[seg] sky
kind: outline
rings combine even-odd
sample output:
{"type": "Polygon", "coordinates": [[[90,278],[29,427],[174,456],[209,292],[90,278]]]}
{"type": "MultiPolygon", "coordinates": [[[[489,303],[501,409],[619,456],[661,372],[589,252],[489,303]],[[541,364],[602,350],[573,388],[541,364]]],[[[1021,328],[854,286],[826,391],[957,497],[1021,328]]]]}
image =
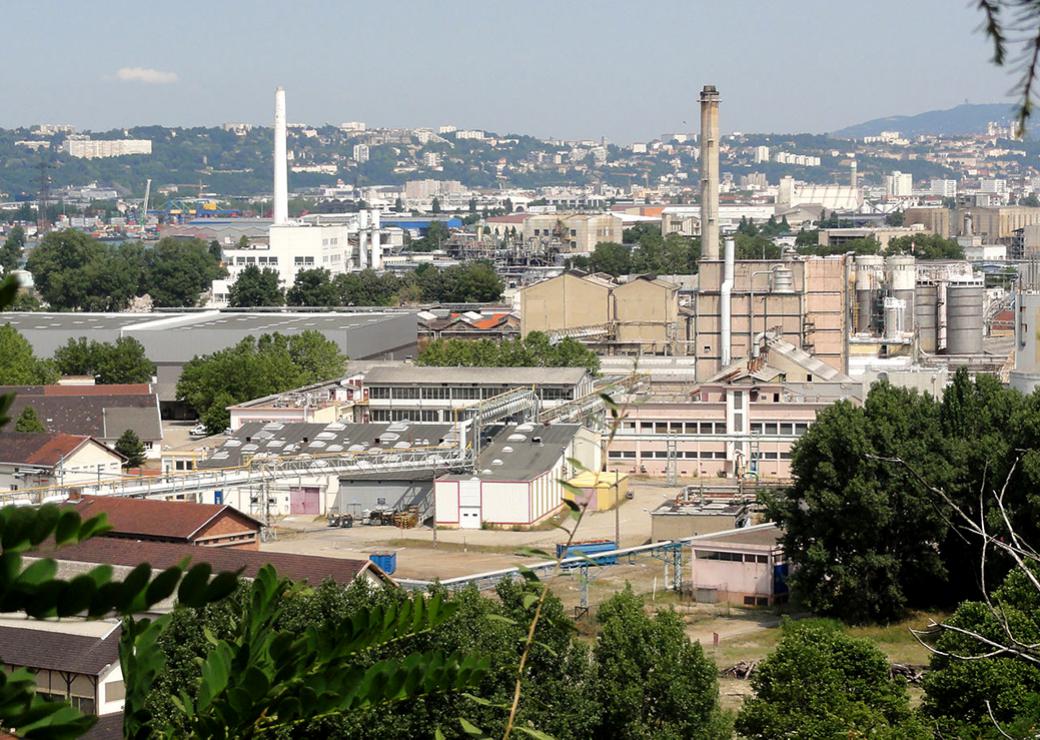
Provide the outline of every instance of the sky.
{"type": "Polygon", "coordinates": [[[522,0],[393,0],[382,2],[343,0],[188,0],[166,3],[14,0],[5,6],[0,63],[5,72],[0,94],[0,127],[62,122],[95,131],[140,124],[187,125],[272,121],[274,87],[285,86],[289,121],[316,124],[363,120],[370,126],[432,127],[444,125],[563,138],[600,138],[623,144],[698,127],[697,93],[704,84],[716,84],[722,96],[721,125],[724,132],[825,132],[877,117],[915,113],[964,103],[1005,102],[1014,79],[1011,72],[990,65],[990,48],[979,30],[980,16],[968,0],[522,0]]]}

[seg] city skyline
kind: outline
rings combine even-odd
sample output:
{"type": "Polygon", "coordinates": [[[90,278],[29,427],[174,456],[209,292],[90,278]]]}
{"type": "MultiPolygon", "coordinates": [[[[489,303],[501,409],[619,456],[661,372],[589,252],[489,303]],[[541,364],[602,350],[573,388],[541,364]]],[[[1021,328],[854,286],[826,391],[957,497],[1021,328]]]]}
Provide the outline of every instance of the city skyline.
{"type": "Polygon", "coordinates": [[[634,32],[632,11],[618,2],[578,3],[553,10],[539,0],[520,9],[456,2],[450,10],[403,2],[390,10],[317,2],[294,3],[292,9],[256,8],[235,2],[216,7],[189,4],[151,12],[145,28],[135,6],[116,1],[102,17],[81,6],[67,8],[62,24],[44,26],[44,8],[16,7],[8,12],[12,26],[30,30],[13,35],[0,56],[13,70],[46,45],[56,63],[10,79],[0,127],[69,122],[78,128],[98,130],[145,124],[200,126],[240,120],[270,125],[270,93],[278,84],[288,89],[288,120],[318,124],[360,119],[373,126],[434,127],[445,124],[558,138],[606,138],[619,143],[651,139],[666,131],[696,131],[696,94],[702,84],[717,84],[726,107],[722,131],[826,132],[869,119],[952,107],[967,100],[977,103],[1007,102],[1012,77],[989,63],[990,47],[979,31],[975,8],[935,0],[901,5],[886,1],[865,9],[815,2],[769,6],[740,2],[721,7],[659,2],[648,8],[634,32]],[[96,44],[98,37],[118,38],[118,44],[96,44]],[[552,39],[563,39],[562,55],[552,39]]]}

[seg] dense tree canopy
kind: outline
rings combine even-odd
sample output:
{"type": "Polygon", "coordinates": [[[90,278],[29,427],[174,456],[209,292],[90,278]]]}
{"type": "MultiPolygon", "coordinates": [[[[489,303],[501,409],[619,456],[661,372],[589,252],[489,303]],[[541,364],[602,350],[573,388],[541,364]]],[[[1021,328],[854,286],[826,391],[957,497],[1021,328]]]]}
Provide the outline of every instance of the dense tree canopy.
{"type": "Polygon", "coordinates": [[[156,365],[146,357],[143,345],[134,337],[120,337],[113,343],[99,342],[81,337],[69,339],[67,343],[55,351],[54,360],[62,375],[73,376],[92,376],[98,384],[135,383],[148,383],[156,372],[156,365]]]}
{"type": "Polygon", "coordinates": [[[728,721],[719,711],[717,700],[718,687],[716,666],[703,652],[699,642],[692,642],[685,633],[683,619],[673,611],[660,611],[652,617],[647,615],[642,600],[627,587],[602,604],[597,613],[600,632],[594,651],[596,667],[595,696],[602,709],[599,726],[593,737],[632,740],[644,738],[713,740],[729,735],[728,721]]]}
{"type": "Polygon", "coordinates": [[[964,250],[956,240],[945,238],[937,234],[922,232],[923,233],[894,238],[888,242],[886,253],[891,254],[910,254],[921,260],[964,260],[964,250]]]}
{"type": "Polygon", "coordinates": [[[148,248],[136,241],[116,246],[105,245],[77,230],[51,231],[31,253],[25,267],[33,274],[37,291],[54,310],[118,311],[124,308],[133,297],[149,294],[156,306],[195,306],[201,293],[209,289],[211,281],[224,275],[224,271],[205,243],[199,240],[163,239],[148,248]]]}
{"type": "Polygon", "coordinates": [[[344,372],[346,360],[335,343],[313,330],[294,335],[266,334],[259,338],[247,337],[236,345],[212,354],[194,358],[185,365],[177,386],[177,398],[184,400],[196,410],[211,433],[221,432],[229,422],[227,406],[309,384],[339,377],[344,372]]]}
{"type": "MultiPolygon", "coordinates": [[[[963,576],[977,571],[978,548],[950,525],[951,512],[930,486],[940,488],[972,518],[979,518],[980,492],[1007,483],[1007,501],[1016,530],[1029,542],[1040,542],[1040,504],[1033,493],[1040,485],[1040,396],[1026,396],[1002,386],[995,377],[980,375],[974,381],[961,369],[940,401],[883,383],[874,384],[862,409],[844,401],[825,409],[794,447],[791,467],[795,480],[784,496],[770,500],[770,516],[785,529],[784,546],[794,570],[791,585],[811,610],[851,621],[888,621],[900,617],[908,607],[951,606],[978,593],[978,579],[963,576]]],[[[989,578],[1002,579],[1008,564],[993,557],[989,578]]],[[[988,500],[984,515],[997,516],[988,500]]]]}
{"type": "Polygon", "coordinates": [[[777,738],[842,738],[863,737],[905,740],[931,738],[927,727],[911,710],[904,680],[891,678],[887,658],[870,640],[848,637],[838,627],[821,624],[786,623],[777,649],[761,662],[750,679],[756,694],[744,702],[737,719],[736,728],[741,737],[757,740],[773,740],[777,738]]]}
{"type": "Polygon", "coordinates": [[[11,324],[2,324],[0,328],[0,385],[28,385],[53,383],[58,379],[59,373],[54,363],[36,357],[30,344],[11,324]]]}
{"type": "Polygon", "coordinates": [[[993,724],[993,718],[1015,738],[1034,738],[1040,724],[1040,665],[1007,652],[994,654],[994,647],[957,630],[969,630],[997,644],[1010,644],[1005,622],[1016,640],[1025,645],[1040,644],[1040,594],[1022,570],[1014,570],[992,596],[993,608],[981,601],[968,601],[961,604],[951,618],[943,622],[952,629],[938,628],[930,641],[934,649],[929,670],[924,679],[925,697],[922,710],[936,722],[943,736],[996,738],[1001,735],[993,724]]]}
{"type": "Polygon", "coordinates": [[[435,366],[496,367],[584,367],[594,374],[599,370],[599,359],[595,353],[579,342],[568,336],[555,344],[542,332],[530,332],[526,338],[505,341],[453,339],[437,339],[430,343],[419,355],[416,361],[418,365],[435,366]]]}
{"type": "Polygon", "coordinates": [[[220,264],[218,255],[216,259],[204,241],[195,239],[187,240],[164,238],[144,252],[144,292],[150,295],[155,306],[168,307],[193,306],[198,304],[200,295],[210,289],[212,281],[225,276],[226,272],[220,264]]]}
{"type": "Polygon", "coordinates": [[[599,242],[588,257],[577,257],[570,260],[571,266],[593,272],[601,272],[616,276],[635,274],[692,274],[697,272],[700,253],[699,241],[677,234],[671,234],[664,238],[661,237],[659,228],[627,229],[626,234],[638,234],[638,242],[633,246],[611,242],[599,242]]]}
{"type": "Polygon", "coordinates": [[[286,293],[286,305],[296,306],[329,307],[340,305],[340,296],[331,279],[329,271],[323,267],[311,270],[304,270],[297,273],[293,284],[286,293]]]}
{"type": "Polygon", "coordinates": [[[285,294],[279,283],[279,274],[276,270],[268,268],[261,269],[255,265],[247,265],[238,275],[231,287],[229,293],[229,302],[232,307],[244,308],[255,307],[280,306],[285,304],[285,294]]]}

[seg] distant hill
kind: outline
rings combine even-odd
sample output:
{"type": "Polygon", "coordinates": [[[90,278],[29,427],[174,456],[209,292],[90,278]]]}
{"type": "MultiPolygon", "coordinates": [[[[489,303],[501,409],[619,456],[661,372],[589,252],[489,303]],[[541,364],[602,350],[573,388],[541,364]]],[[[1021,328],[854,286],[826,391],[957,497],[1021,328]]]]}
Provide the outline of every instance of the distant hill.
{"type": "Polygon", "coordinates": [[[994,121],[1010,121],[1013,116],[1013,108],[1008,104],[964,104],[945,110],[935,110],[912,115],[883,117],[854,125],[830,133],[836,138],[856,138],[875,135],[882,131],[898,131],[906,135],[914,136],[924,134],[960,134],[985,133],[987,122],[994,121]]]}

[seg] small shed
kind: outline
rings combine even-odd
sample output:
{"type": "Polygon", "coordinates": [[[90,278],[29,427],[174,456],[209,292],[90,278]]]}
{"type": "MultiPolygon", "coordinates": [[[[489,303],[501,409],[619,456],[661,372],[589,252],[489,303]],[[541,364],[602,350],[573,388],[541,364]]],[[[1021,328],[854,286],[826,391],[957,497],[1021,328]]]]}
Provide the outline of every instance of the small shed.
{"type": "Polygon", "coordinates": [[[580,506],[588,502],[588,511],[605,511],[614,508],[628,493],[629,482],[627,474],[616,471],[585,471],[568,481],[570,485],[579,490],[577,494],[569,488],[564,491],[564,498],[576,501],[580,506]]]}

